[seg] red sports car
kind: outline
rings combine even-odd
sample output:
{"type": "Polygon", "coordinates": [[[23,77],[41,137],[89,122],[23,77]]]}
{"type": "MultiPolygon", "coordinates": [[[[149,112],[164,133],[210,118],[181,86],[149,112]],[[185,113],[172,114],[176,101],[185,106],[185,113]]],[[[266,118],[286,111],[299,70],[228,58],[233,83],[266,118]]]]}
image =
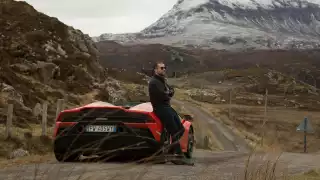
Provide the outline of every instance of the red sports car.
{"type": "MultiPolygon", "coordinates": [[[[84,106],[72,109],[62,111],[57,117],[54,132],[54,152],[55,156],[58,161],[77,161],[80,155],[97,155],[103,157],[118,156],[125,157],[145,157],[161,151],[170,138],[164,129],[158,117],[154,114],[150,102],[142,103],[129,107],[119,106],[104,102],[95,102],[84,106]]],[[[194,142],[194,130],[192,124],[192,117],[189,115],[185,115],[184,118],[180,118],[185,130],[180,142],[181,147],[183,151],[188,158],[192,157],[194,142]]]]}

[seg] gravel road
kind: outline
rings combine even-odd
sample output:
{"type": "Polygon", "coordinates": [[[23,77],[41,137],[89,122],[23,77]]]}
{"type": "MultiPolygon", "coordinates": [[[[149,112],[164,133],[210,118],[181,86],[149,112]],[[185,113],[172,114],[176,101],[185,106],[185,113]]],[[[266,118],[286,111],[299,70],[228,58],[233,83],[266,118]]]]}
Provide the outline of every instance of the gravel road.
{"type": "MultiPolygon", "coordinates": [[[[243,179],[246,165],[247,158],[245,154],[238,152],[232,152],[228,151],[216,153],[202,150],[197,150],[195,153],[195,166],[179,166],[168,163],[159,165],[147,164],[123,163],[58,163],[54,160],[50,162],[39,164],[27,165],[0,170],[0,179],[7,180],[84,180],[88,179],[93,180],[165,180],[169,179],[188,180],[202,180],[243,179]]],[[[320,155],[309,155],[287,153],[283,154],[278,162],[276,172],[279,177],[282,172],[294,173],[298,173],[319,167],[320,155]]],[[[261,166],[266,167],[265,161],[275,161],[277,157],[277,154],[257,154],[253,158],[251,166],[248,167],[251,173],[258,170],[256,168],[261,166]]]]}
{"type": "Polygon", "coordinates": [[[217,139],[222,145],[224,150],[229,151],[234,151],[249,152],[250,148],[247,144],[244,139],[241,138],[234,134],[231,130],[226,127],[221,122],[217,121],[213,118],[206,112],[202,110],[194,105],[188,102],[185,102],[177,100],[173,100],[173,103],[175,103],[179,105],[179,106],[183,106],[186,110],[190,112],[195,116],[197,121],[204,121],[209,126],[210,126],[213,133],[217,139]]]}
{"type": "MultiPolygon", "coordinates": [[[[196,119],[210,122],[213,132],[224,147],[225,151],[215,152],[200,150],[196,150],[194,156],[195,166],[181,166],[173,165],[169,163],[165,164],[147,164],[125,163],[59,163],[54,160],[39,164],[25,165],[12,168],[0,169],[0,179],[9,180],[26,180],[30,179],[56,180],[78,180],[82,179],[107,180],[167,180],[171,179],[178,180],[203,180],[238,179],[243,179],[246,162],[248,158],[248,147],[243,140],[237,137],[221,123],[215,120],[204,111],[189,103],[175,100],[173,102],[183,106],[194,114],[196,119]]],[[[298,173],[320,167],[320,154],[309,154],[283,153],[277,164],[277,174],[279,175],[283,172],[288,171],[288,173],[298,173]]],[[[268,161],[275,161],[278,155],[274,153],[263,154],[255,154],[252,161],[253,166],[249,166],[249,170],[256,171],[255,168],[259,167],[268,161]]]]}

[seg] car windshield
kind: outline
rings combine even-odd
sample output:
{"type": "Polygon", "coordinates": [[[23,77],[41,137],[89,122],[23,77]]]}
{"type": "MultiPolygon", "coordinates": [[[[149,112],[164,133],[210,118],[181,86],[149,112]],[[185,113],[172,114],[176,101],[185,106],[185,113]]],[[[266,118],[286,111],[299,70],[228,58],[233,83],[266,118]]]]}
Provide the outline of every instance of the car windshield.
{"type": "Polygon", "coordinates": [[[117,106],[123,106],[132,107],[140,104],[143,102],[126,102],[124,103],[116,103],[117,106]]]}

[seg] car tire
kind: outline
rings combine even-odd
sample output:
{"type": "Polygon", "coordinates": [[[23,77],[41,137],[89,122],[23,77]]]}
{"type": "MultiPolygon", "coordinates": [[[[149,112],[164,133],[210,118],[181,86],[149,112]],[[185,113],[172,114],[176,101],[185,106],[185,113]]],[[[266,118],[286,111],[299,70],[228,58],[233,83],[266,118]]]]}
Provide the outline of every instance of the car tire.
{"type": "Polygon", "coordinates": [[[191,158],[192,158],[194,146],[194,138],[195,140],[194,135],[194,131],[192,127],[192,125],[189,130],[188,137],[188,139],[187,152],[185,152],[185,156],[190,159],[191,158]]]}
{"type": "Polygon", "coordinates": [[[60,151],[58,152],[59,151],[54,151],[54,154],[57,161],[62,162],[74,162],[79,161],[79,153],[71,153],[73,152],[69,153],[60,151]]]}

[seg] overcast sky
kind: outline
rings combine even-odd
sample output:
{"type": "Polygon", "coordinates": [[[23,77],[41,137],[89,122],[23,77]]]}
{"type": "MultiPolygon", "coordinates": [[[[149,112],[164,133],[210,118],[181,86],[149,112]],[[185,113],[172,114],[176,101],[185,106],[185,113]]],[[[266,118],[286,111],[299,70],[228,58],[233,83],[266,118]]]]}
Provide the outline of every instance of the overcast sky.
{"type": "Polygon", "coordinates": [[[50,16],[55,16],[61,21],[78,29],[91,36],[96,36],[105,33],[116,33],[137,32],[148,26],[160,18],[164,14],[171,9],[178,0],[25,0],[36,9],[50,16]]]}

